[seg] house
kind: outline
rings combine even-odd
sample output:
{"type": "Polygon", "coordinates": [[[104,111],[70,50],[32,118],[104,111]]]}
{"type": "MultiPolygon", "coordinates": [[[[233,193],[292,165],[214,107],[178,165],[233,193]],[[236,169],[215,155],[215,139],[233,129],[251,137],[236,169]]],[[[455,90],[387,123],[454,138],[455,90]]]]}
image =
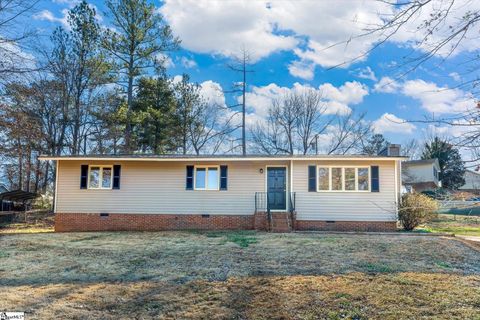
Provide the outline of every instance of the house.
{"type": "Polygon", "coordinates": [[[210,156],[166,155],[112,155],[106,156],[42,156],[41,159],[57,161],[55,197],[56,231],[144,230],[215,229],[253,229],[279,231],[302,230],[337,230],[390,231],[396,229],[397,216],[396,211],[401,183],[400,176],[402,157],[351,155],[316,155],[234,156],[230,155],[210,156]]]}
{"type": "Polygon", "coordinates": [[[476,171],[468,170],[466,170],[464,175],[465,183],[464,185],[459,188],[459,190],[464,191],[470,192],[477,193],[480,191],[480,172],[476,171]]]}
{"type": "Polygon", "coordinates": [[[0,184],[0,194],[8,191],[7,187],[3,184],[0,184]]]}
{"type": "Polygon", "coordinates": [[[438,159],[429,159],[425,160],[418,160],[404,161],[402,164],[402,183],[407,189],[414,190],[418,192],[429,190],[433,190],[441,187],[441,182],[439,178],[440,168],[439,164],[438,159]]]}

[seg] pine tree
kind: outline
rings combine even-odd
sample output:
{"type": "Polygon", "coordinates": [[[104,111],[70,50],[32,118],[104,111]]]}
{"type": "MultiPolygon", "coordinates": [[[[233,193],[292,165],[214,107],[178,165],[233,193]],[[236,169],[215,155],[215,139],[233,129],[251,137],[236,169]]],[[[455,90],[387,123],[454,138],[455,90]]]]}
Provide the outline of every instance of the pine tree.
{"type": "Polygon", "coordinates": [[[438,137],[435,137],[432,141],[425,143],[422,159],[438,159],[440,167],[440,172],[439,177],[442,182],[442,186],[447,189],[455,190],[465,184],[464,175],[465,171],[465,167],[458,149],[454,148],[451,144],[444,140],[442,140],[438,137]]]}

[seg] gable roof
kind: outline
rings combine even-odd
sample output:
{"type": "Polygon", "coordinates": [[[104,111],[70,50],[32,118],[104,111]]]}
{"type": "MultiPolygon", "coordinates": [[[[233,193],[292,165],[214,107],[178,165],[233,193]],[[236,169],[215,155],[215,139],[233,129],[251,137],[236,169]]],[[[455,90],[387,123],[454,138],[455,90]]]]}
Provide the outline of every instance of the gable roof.
{"type": "Polygon", "coordinates": [[[438,167],[439,165],[439,163],[437,158],[433,158],[435,159],[414,160],[404,161],[402,164],[402,166],[408,167],[409,166],[422,165],[433,164],[437,164],[438,167]]]}
{"type": "Polygon", "coordinates": [[[267,160],[330,160],[334,159],[357,160],[405,160],[407,157],[378,156],[360,155],[287,155],[283,154],[275,155],[261,155],[255,154],[243,156],[244,155],[194,155],[172,154],[157,155],[153,154],[121,154],[119,155],[75,155],[53,156],[42,155],[38,159],[45,160],[108,160],[117,161],[121,160],[144,161],[190,161],[194,160],[213,161],[244,161],[267,160]]]}
{"type": "Polygon", "coordinates": [[[4,184],[0,184],[0,193],[3,193],[8,191],[8,190],[4,184]]]}

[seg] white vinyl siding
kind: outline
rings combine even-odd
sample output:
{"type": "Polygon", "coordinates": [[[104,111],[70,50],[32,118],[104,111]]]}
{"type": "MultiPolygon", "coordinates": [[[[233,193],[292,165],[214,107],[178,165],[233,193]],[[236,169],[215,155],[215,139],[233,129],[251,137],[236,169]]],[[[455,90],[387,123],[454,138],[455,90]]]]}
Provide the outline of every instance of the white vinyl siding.
{"type": "MultiPolygon", "coordinates": [[[[185,162],[131,162],[127,161],[117,162],[90,162],[96,165],[106,165],[121,164],[121,185],[119,190],[102,190],[80,189],[80,165],[90,163],[83,161],[60,161],[58,180],[58,191],[56,212],[67,213],[95,213],[104,212],[108,213],[197,214],[254,215],[255,206],[255,192],[265,192],[265,172],[260,174],[259,170],[272,163],[262,162],[227,162],[217,163],[185,162]],[[210,167],[220,165],[228,165],[228,190],[204,190],[200,191],[186,190],[186,165],[210,167]]],[[[284,165],[288,163],[279,161],[273,164],[284,165]]]]}
{"type": "Polygon", "coordinates": [[[287,166],[288,183],[287,188],[289,192],[291,184],[296,195],[296,203],[297,219],[302,220],[368,221],[395,221],[395,181],[394,160],[376,161],[320,161],[298,160],[293,161],[293,172],[288,161],[229,161],[223,162],[181,161],[162,162],[108,161],[85,161],[70,160],[59,161],[57,182],[56,213],[93,213],[186,214],[253,215],[255,208],[255,192],[266,192],[266,166],[287,166]],[[363,167],[378,164],[380,173],[380,192],[347,192],[343,191],[315,192],[308,192],[308,165],[331,167],[363,167]],[[200,191],[186,190],[186,165],[209,167],[228,165],[228,190],[204,190],[200,191]],[[82,164],[101,166],[121,165],[121,185],[119,190],[106,189],[101,191],[92,189],[80,189],[80,168],[82,164]]]}
{"type": "Polygon", "coordinates": [[[327,167],[335,168],[348,167],[353,167],[362,168],[366,167],[366,162],[360,161],[337,161],[333,162],[321,161],[314,162],[310,161],[293,161],[293,191],[296,192],[296,211],[298,220],[321,220],[344,221],[395,221],[396,217],[395,204],[396,200],[395,189],[395,165],[393,160],[391,161],[377,161],[367,162],[369,166],[379,165],[380,181],[380,192],[361,191],[361,192],[352,191],[348,192],[344,191],[330,191],[308,192],[308,165],[316,165],[320,168],[327,167]]]}

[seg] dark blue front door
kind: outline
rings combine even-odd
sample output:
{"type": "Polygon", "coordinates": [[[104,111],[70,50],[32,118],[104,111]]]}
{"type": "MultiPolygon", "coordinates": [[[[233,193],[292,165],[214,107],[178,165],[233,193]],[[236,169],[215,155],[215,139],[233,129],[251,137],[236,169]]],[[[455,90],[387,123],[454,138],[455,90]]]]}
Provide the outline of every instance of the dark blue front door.
{"type": "Polygon", "coordinates": [[[268,198],[269,206],[271,210],[286,210],[286,167],[267,167],[267,186],[268,198]]]}

